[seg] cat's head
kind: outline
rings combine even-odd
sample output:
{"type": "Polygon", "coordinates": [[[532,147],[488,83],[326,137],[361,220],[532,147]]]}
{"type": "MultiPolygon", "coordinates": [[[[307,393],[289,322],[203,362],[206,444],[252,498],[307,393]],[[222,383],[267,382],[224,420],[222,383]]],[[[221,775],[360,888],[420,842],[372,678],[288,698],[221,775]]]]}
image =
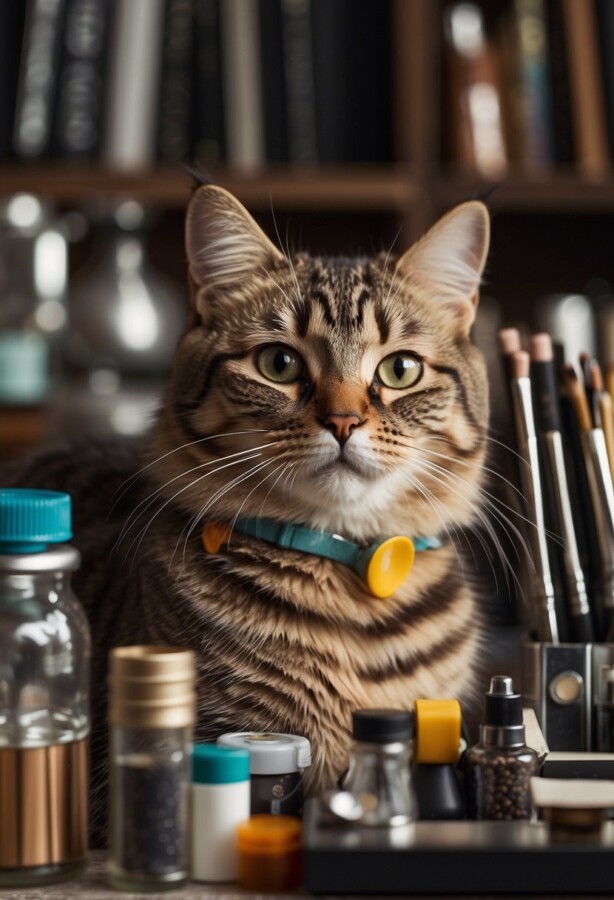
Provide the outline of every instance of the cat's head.
{"type": "Polygon", "coordinates": [[[173,379],[157,434],[156,453],[164,458],[153,467],[165,490],[197,520],[231,521],[236,514],[270,516],[367,539],[375,534],[399,531],[417,535],[442,532],[451,522],[471,520],[484,455],[487,425],[487,381],[482,357],[469,339],[489,240],[489,217],[481,202],[468,202],[449,212],[401,258],[288,258],[277,249],[236,199],[217,186],[203,186],[195,192],[187,214],[186,242],[193,301],[190,326],[178,348],[173,379]]]}

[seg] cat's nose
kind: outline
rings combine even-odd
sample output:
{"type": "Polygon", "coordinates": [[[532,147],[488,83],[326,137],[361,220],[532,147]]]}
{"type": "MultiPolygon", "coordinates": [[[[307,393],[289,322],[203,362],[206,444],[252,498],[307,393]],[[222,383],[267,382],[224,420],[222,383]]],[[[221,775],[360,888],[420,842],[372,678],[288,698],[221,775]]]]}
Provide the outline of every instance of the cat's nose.
{"type": "Polygon", "coordinates": [[[338,414],[334,413],[328,415],[321,421],[325,428],[331,432],[342,447],[344,446],[354,429],[363,423],[363,420],[355,414],[338,414]]]}

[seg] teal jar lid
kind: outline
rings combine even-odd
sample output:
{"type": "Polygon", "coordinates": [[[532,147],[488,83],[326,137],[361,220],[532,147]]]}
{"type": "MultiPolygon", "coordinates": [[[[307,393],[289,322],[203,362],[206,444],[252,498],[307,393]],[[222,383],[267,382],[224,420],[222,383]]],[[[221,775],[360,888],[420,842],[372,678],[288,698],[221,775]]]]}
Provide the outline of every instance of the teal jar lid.
{"type": "Polygon", "coordinates": [[[193,783],[202,784],[221,784],[248,781],[250,777],[250,760],[249,753],[243,750],[220,747],[213,743],[195,744],[193,749],[192,764],[192,777],[193,783]]]}
{"type": "Polygon", "coordinates": [[[5,554],[34,553],[44,551],[48,544],[62,543],[71,539],[73,535],[72,530],[71,499],[67,493],[61,492],[20,488],[0,488],[0,553],[5,554]]]}

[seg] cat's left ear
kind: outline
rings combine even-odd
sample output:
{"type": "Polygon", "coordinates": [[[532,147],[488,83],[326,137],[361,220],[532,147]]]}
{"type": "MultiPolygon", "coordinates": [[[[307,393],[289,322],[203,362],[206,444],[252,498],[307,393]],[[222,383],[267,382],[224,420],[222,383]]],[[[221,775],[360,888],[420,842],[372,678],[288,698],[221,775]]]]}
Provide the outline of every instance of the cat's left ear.
{"type": "Polygon", "coordinates": [[[206,316],[206,306],[213,299],[224,296],[225,291],[250,279],[266,277],[266,273],[286,263],[286,259],[272,243],[252,217],[237,199],[227,191],[217,185],[202,185],[193,195],[188,209],[186,221],[186,246],[190,276],[195,288],[195,301],[198,313],[206,316]]]}
{"type": "Polygon", "coordinates": [[[479,295],[479,286],[488,251],[490,235],[490,223],[488,211],[485,205],[478,201],[470,201],[455,208],[444,216],[414,245],[399,259],[397,266],[404,276],[415,276],[434,292],[436,302],[449,311],[461,333],[468,334],[475,317],[479,295]]]}

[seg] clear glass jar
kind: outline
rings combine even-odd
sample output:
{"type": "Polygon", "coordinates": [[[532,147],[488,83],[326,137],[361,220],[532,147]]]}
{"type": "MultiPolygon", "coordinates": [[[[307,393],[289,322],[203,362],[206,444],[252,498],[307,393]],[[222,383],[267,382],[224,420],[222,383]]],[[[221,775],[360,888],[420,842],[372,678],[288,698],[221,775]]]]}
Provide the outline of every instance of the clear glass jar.
{"type": "Polygon", "coordinates": [[[111,737],[111,807],[113,811],[110,836],[110,874],[114,886],[124,889],[174,887],[186,881],[189,873],[188,786],[191,780],[191,759],[190,754],[191,728],[166,729],[113,727],[111,737]]]}
{"type": "Polygon", "coordinates": [[[122,890],[161,890],[174,888],[186,882],[189,875],[189,796],[191,781],[192,730],[195,711],[194,679],[194,653],[166,647],[126,647],[112,650],[110,660],[110,819],[109,874],[112,885],[122,890]]]}
{"type": "Polygon", "coordinates": [[[343,789],[356,797],[363,809],[359,825],[394,826],[407,824],[415,819],[417,814],[417,804],[411,781],[410,765],[412,748],[413,720],[410,712],[391,710],[364,710],[353,713],[353,743],[351,748],[349,770],[343,782],[343,789]]]}
{"type": "Polygon", "coordinates": [[[85,867],[87,850],[90,639],[89,626],[83,609],[71,591],[70,578],[80,561],[78,550],[62,542],[72,537],[70,496],[57,492],[0,489],[0,786],[0,886],[36,885],[72,877],[85,867]]]}

